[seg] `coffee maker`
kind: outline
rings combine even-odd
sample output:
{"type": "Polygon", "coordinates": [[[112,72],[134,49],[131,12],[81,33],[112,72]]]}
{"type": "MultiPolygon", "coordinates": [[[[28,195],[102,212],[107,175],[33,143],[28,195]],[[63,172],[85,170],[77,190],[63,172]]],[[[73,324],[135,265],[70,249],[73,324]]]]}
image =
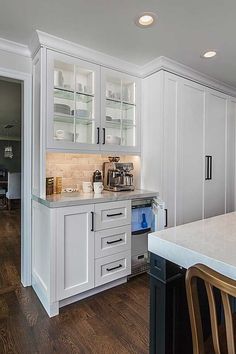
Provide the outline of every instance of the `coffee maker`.
{"type": "Polygon", "coordinates": [[[104,189],[106,190],[118,192],[121,191],[132,191],[134,190],[133,179],[133,175],[129,172],[133,170],[133,163],[129,162],[130,163],[121,163],[119,162],[120,158],[118,157],[109,157],[109,162],[104,162],[103,167],[104,185],[104,189]]]}

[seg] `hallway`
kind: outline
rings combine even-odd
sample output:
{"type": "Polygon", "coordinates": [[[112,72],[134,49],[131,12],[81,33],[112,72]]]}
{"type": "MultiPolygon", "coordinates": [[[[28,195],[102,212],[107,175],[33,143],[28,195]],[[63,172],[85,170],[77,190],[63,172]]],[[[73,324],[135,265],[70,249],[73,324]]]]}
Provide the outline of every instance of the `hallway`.
{"type": "Polygon", "coordinates": [[[0,294],[7,293],[14,290],[20,286],[20,246],[21,248],[20,239],[20,208],[19,209],[9,211],[5,210],[0,210],[0,294]]]}

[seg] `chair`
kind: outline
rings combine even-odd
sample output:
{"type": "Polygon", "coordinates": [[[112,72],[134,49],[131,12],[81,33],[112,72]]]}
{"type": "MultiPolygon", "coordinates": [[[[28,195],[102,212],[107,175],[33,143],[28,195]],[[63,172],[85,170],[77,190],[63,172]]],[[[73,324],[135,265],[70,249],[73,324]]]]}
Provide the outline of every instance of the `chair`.
{"type": "Polygon", "coordinates": [[[229,297],[230,296],[236,297],[236,281],[233,280],[221,274],[202,264],[198,264],[189,268],[186,273],[186,289],[192,334],[193,348],[193,354],[206,354],[210,353],[217,354],[235,354],[235,341],[236,317],[232,314],[229,297]],[[205,284],[209,307],[212,337],[210,337],[204,344],[202,326],[197,287],[197,279],[202,279],[205,284]],[[225,324],[218,326],[215,299],[213,291],[213,288],[219,289],[224,310],[225,324]]]}
{"type": "Polygon", "coordinates": [[[21,199],[21,173],[17,172],[18,173],[12,173],[8,172],[8,190],[6,194],[7,201],[8,203],[8,210],[11,210],[11,200],[21,199]]]}

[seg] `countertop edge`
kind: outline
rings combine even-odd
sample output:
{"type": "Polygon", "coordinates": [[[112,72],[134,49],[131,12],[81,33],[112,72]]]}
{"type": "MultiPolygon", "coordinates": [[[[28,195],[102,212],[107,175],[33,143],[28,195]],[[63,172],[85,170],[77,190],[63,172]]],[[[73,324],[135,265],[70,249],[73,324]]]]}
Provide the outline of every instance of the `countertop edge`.
{"type": "Polygon", "coordinates": [[[32,194],[32,200],[33,200],[49,208],[56,208],[69,206],[73,206],[93,204],[111,202],[113,202],[125,200],[132,200],[142,198],[151,198],[158,197],[160,193],[156,192],[143,190],[140,189],[133,192],[129,192],[128,191],[126,196],[123,191],[122,194],[116,194],[120,192],[116,192],[114,195],[115,192],[105,192],[106,193],[110,193],[110,195],[104,196],[104,192],[100,198],[94,198],[94,194],[90,195],[87,199],[79,199],[79,197],[71,197],[69,196],[64,198],[68,198],[68,200],[59,200],[51,201],[32,194]],[[74,198],[76,199],[71,199],[74,198]]]}
{"type": "Polygon", "coordinates": [[[154,233],[150,233],[148,236],[148,250],[153,253],[157,255],[186,269],[198,263],[202,263],[206,265],[220,273],[232,279],[236,280],[236,267],[230,264],[228,264],[220,260],[210,257],[206,255],[185,247],[169,241],[170,240],[164,240],[160,238],[154,233]]]}

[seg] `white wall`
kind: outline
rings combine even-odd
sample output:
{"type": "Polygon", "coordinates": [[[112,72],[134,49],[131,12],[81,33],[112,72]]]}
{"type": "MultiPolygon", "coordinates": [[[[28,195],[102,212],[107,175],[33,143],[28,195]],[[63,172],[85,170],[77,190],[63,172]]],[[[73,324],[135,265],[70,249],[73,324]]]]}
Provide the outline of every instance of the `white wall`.
{"type": "Polygon", "coordinates": [[[9,70],[13,70],[26,73],[31,73],[32,61],[31,57],[27,57],[22,55],[16,54],[3,50],[0,49],[0,68],[3,68],[9,70]]]}

